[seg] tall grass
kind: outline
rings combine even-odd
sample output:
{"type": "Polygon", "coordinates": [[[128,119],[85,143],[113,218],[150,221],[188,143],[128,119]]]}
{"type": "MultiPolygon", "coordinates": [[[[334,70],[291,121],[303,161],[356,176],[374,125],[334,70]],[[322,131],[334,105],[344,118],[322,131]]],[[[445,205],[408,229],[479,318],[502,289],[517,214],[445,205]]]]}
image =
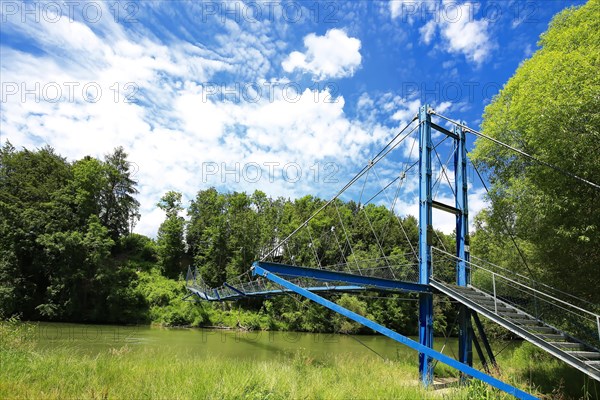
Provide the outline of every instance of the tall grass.
{"type": "Polygon", "coordinates": [[[77,355],[65,348],[46,351],[23,359],[11,359],[3,365],[0,382],[0,398],[58,399],[73,398],[167,398],[172,399],[195,398],[229,399],[233,398],[264,399],[314,398],[333,399],[364,398],[402,398],[411,399],[428,397],[429,393],[418,387],[416,371],[412,367],[365,358],[357,360],[339,356],[328,362],[318,361],[299,352],[292,360],[279,359],[268,361],[225,361],[212,357],[200,361],[187,358],[170,357],[164,353],[156,350],[132,352],[126,346],[94,357],[77,355]]]}
{"type": "MultiPolygon", "coordinates": [[[[439,398],[452,399],[511,398],[475,380],[470,386],[440,391],[426,390],[420,386],[415,361],[387,361],[371,357],[332,356],[325,359],[314,358],[301,349],[292,356],[279,355],[267,361],[223,359],[212,357],[198,359],[184,355],[170,354],[158,348],[133,349],[127,346],[108,349],[96,355],[83,355],[64,346],[45,350],[36,350],[32,343],[31,327],[11,321],[0,323],[0,399],[115,399],[119,398],[184,399],[192,398],[229,399],[366,399],[376,398],[415,399],[439,398]]],[[[516,363],[501,377],[528,391],[536,391],[527,384],[526,370],[519,365],[525,362],[527,354],[516,354],[516,363]]],[[[446,375],[452,375],[452,371],[439,369],[446,375]]]]}

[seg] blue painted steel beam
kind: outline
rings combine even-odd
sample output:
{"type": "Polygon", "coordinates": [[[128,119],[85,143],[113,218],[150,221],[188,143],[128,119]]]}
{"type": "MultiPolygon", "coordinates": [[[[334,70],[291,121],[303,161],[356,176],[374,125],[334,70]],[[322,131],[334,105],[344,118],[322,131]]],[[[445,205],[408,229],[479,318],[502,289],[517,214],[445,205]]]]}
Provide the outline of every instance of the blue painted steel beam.
{"type": "Polygon", "coordinates": [[[375,287],[380,289],[413,292],[433,293],[431,288],[426,285],[415,283],[358,275],[348,273],[326,270],[288,265],[269,262],[258,261],[253,263],[253,266],[259,266],[278,275],[293,277],[300,277],[309,278],[322,281],[331,281],[351,283],[357,285],[375,287]]]}
{"type": "MultiPolygon", "coordinates": [[[[458,138],[454,141],[455,148],[454,157],[455,183],[455,207],[458,212],[456,215],[456,249],[457,263],[456,267],[457,273],[456,282],[458,286],[466,286],[469,282],[465,259],[467,261],[469,256],[468,241],[468,199],[467,166],[466,135],[464,131],[455,125],[454,131],[458,138]]],[[[459,361],[473,366],[473,352],[472,348],[473,336],[473,331],[471,321],[471,310],[463,305],[459,305],[459,361]]]]}
{"type": "MultiPolygon", "coordinates": [[[[346,285],[342,286],[323,286],[309,287],[303,288],[311,292],[348,292],[363,291],[368,290],[364,287],[358,286],[351,286],[346,285]]],[[[266,291],[258,292],[251,292],[247,293],[247,296],[256,297],[273,295],[287,293],[289,292],[289,290],[281,289],[266,291]]]]}
{"type": "Polygon", "coordinates": [[[433,208],[453,214],[458,215],[462,212],[458,209],[452,206],[446,205],[448,204],[443,203],[433,200],[432,203],[433,208]]]}
{"type": "Polygon", "coordinates": [[[456,132],[452,132],[443,127],[436,124],[432,122],[431,125],[432,128],[454,139],[459,139],[458,134],[457,136],[456,132]]]}
{"type": "Polygon", "coordinates": [[[473,319],[478,330],[479,334],[491,363],[497,372],[499,372],[499,368],[495,358],[495,356],[492,350],[486,334],[482,324],[477,313],[472,311],[471,315],[473,319]]]}
{"type": "Polygon", "coordinates": [[[244,292],[239,290],[233,286],[228,284],[227,282],[224,282],[224,286],[225,286],[234,291],[242,296],[246,296],[246,292],[245,294],[244,292]]]}
{"type": "Polygon", "coordinates": [[[535,397],[523,391],[486,374],[419,343],[408,338],[381,325],[315,294],[288,281],[276,275],[261,267],[255,263],[253,270],[253,274],[262,276],[276,283],[340,314],[382,334],[394,340],[441,362],[464,373],[480,380],[520,399],[535,399],[535,397]]]}
{"type": "Polygon", "coordinates": [[[455,126],[455,132],[459,135],[459,139],[455,141],[454,163],[455,175],[455,190],[456,196],[455,203],[455,207],[458,211],[456,219],[456,255],[458,259],[457,264],[457,284],[464,287],[468,284],[466,263],[465,261],[469,255],[468,230],[468,196],[467,173],[467,162],[466,141],[465,132],[455,126]]]}
{"type": "MultiPolygon", "coordinates": [[[[432,168],[431,164],[432,158],[431,117],[429,105],[423,105],[419,112],[419,183],[419,283],[423,285],[429,285],[431,273],[431,244],[433,232],[432,219],[432,168]]],[[[422,346],[428,348],[433,348],[433,298],[431,294],[421,294],[419,302],[419,341],[422,346]]],[[[433,368],[430,357],[422,351],[419,355],[419,371],[422,382],[426,386],[432,382],[433,376],[433,368]]]]}
{"type": "MultiPolygon", "coordinates": [[[[204,292],[192,287],[187,287],[188,290],[194,294],[200,299],[206,301],[232,301],[244,298],[253,297],[268,297],[285,293],[289,293],[289,290],[278,289],[258,292],[249,292],[243,295],[239,294],[217,297],[213,297],[209,296],[204,292]]],[[[368,288],[362,286],[346,285],[341,286],[337,285],[335,286],[323,286],[307,287],[306,289],[312,292],[355,292],[368,290],[368,288]]]]}

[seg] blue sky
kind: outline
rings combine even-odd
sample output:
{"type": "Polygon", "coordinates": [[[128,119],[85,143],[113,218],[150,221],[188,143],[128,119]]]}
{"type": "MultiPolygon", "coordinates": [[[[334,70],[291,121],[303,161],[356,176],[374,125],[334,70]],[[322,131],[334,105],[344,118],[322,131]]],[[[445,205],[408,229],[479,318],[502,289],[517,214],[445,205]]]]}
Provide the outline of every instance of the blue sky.
{"type": "MultiPolygon", "coordinates": [[[[142,217],[135,230],[153,237],[164,216],[155,205],[166,190],[181,190],[187,203],[198,190],[214,186],[224,190],[251,191],[259,189],[272,196],[298,197],[308,194],[330,197],[412,118],[421,103],[429,103],[440,112],[478,128],[484,108],[521,63],[536,51],[538,38],[556,12],[582,1],[492,1],[472,2],[439,0],[421,1],[260,1],[26,2],[1,0],[0,54],[1,92],[0,141],[33,149],[48,144],[73,161],[86,155],[101,156],[122,145],[130,156],[139,185],[142,217]]],[[[366,191],[374,192],[399,173],[398,162],[409,160],[412,143],[409,138],[372,176],[366,191]]],[[[414,214],[417,209],[414,177],[408,177],[397,206],[401,214],[414,214]]],[[[484,192],[477,180],[472,180],[470,202],[472,214],[485,206],[484,192]]],[[[454,223],[451,216],[435,215],[436,227],[450,232],[454,223]]],[[[451,146],[440,146],[440,158],[445,160],[451,146]]],[[[449,200],[450,192],[442,187],[438,198],[449,200]]]]}

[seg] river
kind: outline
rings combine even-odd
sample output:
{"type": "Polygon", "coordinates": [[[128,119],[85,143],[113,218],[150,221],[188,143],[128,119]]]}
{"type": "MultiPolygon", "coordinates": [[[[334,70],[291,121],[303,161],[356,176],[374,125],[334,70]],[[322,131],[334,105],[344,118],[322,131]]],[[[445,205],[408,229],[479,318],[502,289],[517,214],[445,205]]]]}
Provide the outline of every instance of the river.
{"type": "MultiPolygon", "coordinates": [[[[354,355],[358,357],[382,357],[395,360],[416,360],[416,352],[388,338],[378,335],[314,334],[310,333],[254,331],[250,332],[207,329],[166,328],[143,326],[123,326],[46,323],[38,323],[35,333],[38,350],[57,347],[67,347],[77,353],[91,355],[102,353],[113,348],[117,349],[126,346],[132,351],[139,351],[147,349],[179,356],[196,358],[213,357],[232,359],[249,359],[263,360],[281,357],[293,357],[299,350],[317,359],[325,359],[333,355],[342,353],[354,355]]],[[[458,346],[456,338],[446,339],[442,337],[435,340],[435,348],[451,356],[456,355],[458,346]]],[[[494,348],[499,349],[505,345],[496,342],[494,348]]],[[[513,350],[516,344],[509,344],[509,351],[513,350]]]]}

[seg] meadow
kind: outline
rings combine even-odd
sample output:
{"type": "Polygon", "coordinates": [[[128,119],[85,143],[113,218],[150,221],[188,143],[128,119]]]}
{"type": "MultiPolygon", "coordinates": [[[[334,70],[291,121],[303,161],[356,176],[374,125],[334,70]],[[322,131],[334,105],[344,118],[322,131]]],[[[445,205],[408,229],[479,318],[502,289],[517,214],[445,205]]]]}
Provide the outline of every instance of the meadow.
{"type": "MultiPolygon", "coordinates": [[[[300,348],[294,352],[253,359],[245,357],[239,359],[209,355],[197,357],[185,352],[167,352],[160,346],[135,347],[129,343],[83,353],[70,344],[41,348],[36,345],[35,325],[12,320],[0,323],[0,398],[7,399],[144,399],[181,399],[196,398],[219,399],[361,399],[384,398],[407,399],[505,399],[512,398],[474,379],[468,386],[447,388],[439,390],[425,389],[419,385],[416,357],[401,355],[384,360],[378,357],[338,353],[322,357],[300,348]]],[[[589,399],[598,398],[598,386],[577,373],[526,344],[521,344],[513,351],[504,353],[499,360],[502,367],[501,378],[537,396],[550,399],[584,398],[589,399]]],[[[439,364],[436,368],[436,376],[449,377],[456,376],[455,372],[439,364]]]]}

